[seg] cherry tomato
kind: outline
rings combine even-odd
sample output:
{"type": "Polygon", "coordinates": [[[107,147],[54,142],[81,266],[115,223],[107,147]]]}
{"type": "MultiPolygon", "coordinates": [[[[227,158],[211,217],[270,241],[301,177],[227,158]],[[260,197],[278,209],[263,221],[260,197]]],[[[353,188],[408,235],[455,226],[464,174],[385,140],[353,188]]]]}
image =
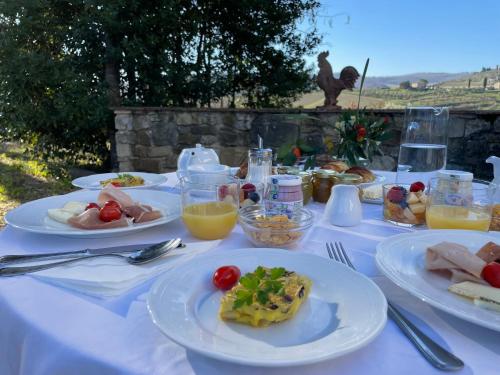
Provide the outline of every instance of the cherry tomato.
{"type": "Polygon", "coordinates": [[[112,185],[116,187],[121,187],[121,183],[119,182],[114,181],[116,182],[111,182],[111,186],[112,185]]]}
{"type": "Polygon", "coordinates": [[[92,202],[88,204],[85,209],[86,210],[93,208],[101,209],[100,208],[100,206],[96,203],[92,202]]]}
{"type": "Polygon", "coordinates": [[[106,202],[105,201],[104,207],[110,207],[119,209],[121,212],[121,206],[117,201],[111,200],[106,202]]]}
{"type": "Polygon", "coordinates": [[[222,266],[216,270],[213,276],[213,284],[218,288],[222,290],[227,290],[232,288],[238,281],[241,275],[239,268],[231,265],[232,266],[222,266]]]}
{"type": "Polygon", "coordinates": [[[104,207],[100,210],[99,214],[99,218],[101,221],[108,222],[121,219],[122,213],[120,209],[115,207],[111,207],[107,206],[109,207],[104,207]]]}
{"type": "Polygon", "coordinates": [[[482,271],[482,277],[492,286],[496,288],[500,288],[500,263],[492,262],[491,262],[484,267],[482,271]]]}

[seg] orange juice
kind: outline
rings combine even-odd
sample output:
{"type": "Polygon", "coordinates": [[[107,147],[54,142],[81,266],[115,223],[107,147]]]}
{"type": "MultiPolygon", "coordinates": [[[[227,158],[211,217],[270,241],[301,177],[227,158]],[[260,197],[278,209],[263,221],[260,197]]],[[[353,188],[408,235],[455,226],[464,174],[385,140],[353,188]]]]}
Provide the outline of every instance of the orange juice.
{"type": "Polygon", "coordinates": [[[237,221],[237,209],[233,204],[226,202],[205,202],[188,205],[184,207],[182,217],[186,226],[192,235],[198,238],[206,240],[212,240],[224,238],[229,234],[234,227],[237,221]]]}
{"type": "Polygon", "coordinates": [[[476,208],[470,208],[446,205],[432,205],[426,209],[426,222],[428,227],[432,229],[465,229],[487,231],[490,225],[491,215],[483,210],[476,208]]]}

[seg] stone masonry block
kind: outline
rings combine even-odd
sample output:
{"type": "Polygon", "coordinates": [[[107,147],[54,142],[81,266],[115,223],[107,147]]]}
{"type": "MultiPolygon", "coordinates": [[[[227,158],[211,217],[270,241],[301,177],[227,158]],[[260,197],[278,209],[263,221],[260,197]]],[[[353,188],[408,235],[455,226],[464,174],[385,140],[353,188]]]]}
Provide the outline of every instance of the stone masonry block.
{"type": "Polygon", "coordinates": [[[500,116],[498,116],[495,121],[493,126],[494,130],[494,132],[499,133],[500,133],[500,116]]]}
{"type": "Polygon", "coordinates": [[[457,138],[462,137],[464,136],[465,128],[465,123],[466,123],[465,119],[461,118],[453,118],[453,117],[449,119],[448,130],[448,134],[449,138],[457,138]]]}
{"type": "Polygon", "coordinates": [[[133,127],[133,117],[131,113],[117,113],[115,116],[115,129],[118,130],[131,130],[133,127]]]}
{"type": "Polygon", "coordinates": [[[178,112],[174,114],[174,118],[173,121],[176,125],[181,126],[196,124],[198,123],[198,114],[191,112],[178,112]]]}
{"type": "Polygon", "coordinates": [[[116,145],[117,158],[118,157],[129,157],[133,156],[132,147],[130,144],[120,144],[120,143],[116,145]]]}
{"type": "Polygon", "coordinates": [[[473,119],[475,120],[468,121],[466,122],[465,127],[465,136],[467,137],[475,133],[488,130],[490,129],[490,123],[484,120],[480,119],[473,119]]]}
{"type": "Polygon", "coordinates": [[[115,137],[117,144],[123,143],[121,144],[135,144],[136,142],[136,133],[131,131],[118,131],[115,133],[115,137]]]}
{"type": "Polygon", "coordinates": [[[152,123],[151,124],[150,117],[146,114],[136,114],[134,117],[133,126],[135,130],[148,129],[150,128],[152,123]]]}
{"type": "Polygon", "coordinates": [[[152,145],[152,131],[150,130],[140,130],[136,132],[136,136],[137,144],[139,145],[148,146],[152,145]]]}
{"type": "Polygon", "coordinates": [[[178,143],[178,134],[177,127],[172,123],[158,123],[152,127],[152,140],[154,145],[159,146],[165,146],[169,145],[172,146],[178,143]]]}
{"type": "Polygon", "coordinates": [[[133,171],[134,169],[133,163],[130,161],[120,161],[119,164],[119,171],[122,172],[126,172],[133,171]]]}

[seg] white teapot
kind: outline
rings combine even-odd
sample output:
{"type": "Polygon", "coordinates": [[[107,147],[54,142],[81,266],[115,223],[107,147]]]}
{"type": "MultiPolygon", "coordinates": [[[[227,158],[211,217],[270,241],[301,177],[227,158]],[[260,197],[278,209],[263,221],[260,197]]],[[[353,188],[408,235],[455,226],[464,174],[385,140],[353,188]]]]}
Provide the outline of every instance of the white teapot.
{"type": "Polygon", "coordinates": [[[196,144],[196,148],[189,148],[183,149],[178,158],[177,165],[177,175],[180,177],[187,174],[190,166],[197,165],[219,165],[220,163],[219,158],[217,154],[214,149],[204,147],[200,144],[196,144]]]}
{"type": "Polygon", "coordinates": [[[334,185],[331,190],[331,194],[325,209],[325,218],[332,224],[338,226],[354,226],[360,223],[362,218],[362,209],[359,197],[359,191],[357,187],[353,185],[346,185],[340,184],[338,185],[334,185]]]}

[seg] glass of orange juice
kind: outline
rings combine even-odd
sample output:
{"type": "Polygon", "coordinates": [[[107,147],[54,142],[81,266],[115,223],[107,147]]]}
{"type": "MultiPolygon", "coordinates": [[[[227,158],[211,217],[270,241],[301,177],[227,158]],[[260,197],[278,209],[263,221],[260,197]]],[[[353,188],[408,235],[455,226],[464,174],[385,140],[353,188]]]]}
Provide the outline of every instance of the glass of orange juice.
{"type": "Polygon", "coordinates": [[[212,240],[225,238],[232,230],[236,224],[237,220],[239,204],[239,180],[232,176],[226,174],[206,173],[196,173],[181,178],[182,216],[183,221],[189,231],[194,237],[205,240],[212,240]]]}
{"type": "Polygon", "coordinates": [[[488,231],[490,225],[492,214],[492,208],[493,186],[486,182],[473,182],[472,179],[468,180],[452,179],[434,178],[429,181],[426,214],[426,222],[428,227],[432,229],[464,229],[484,231],[488,231]]]}

